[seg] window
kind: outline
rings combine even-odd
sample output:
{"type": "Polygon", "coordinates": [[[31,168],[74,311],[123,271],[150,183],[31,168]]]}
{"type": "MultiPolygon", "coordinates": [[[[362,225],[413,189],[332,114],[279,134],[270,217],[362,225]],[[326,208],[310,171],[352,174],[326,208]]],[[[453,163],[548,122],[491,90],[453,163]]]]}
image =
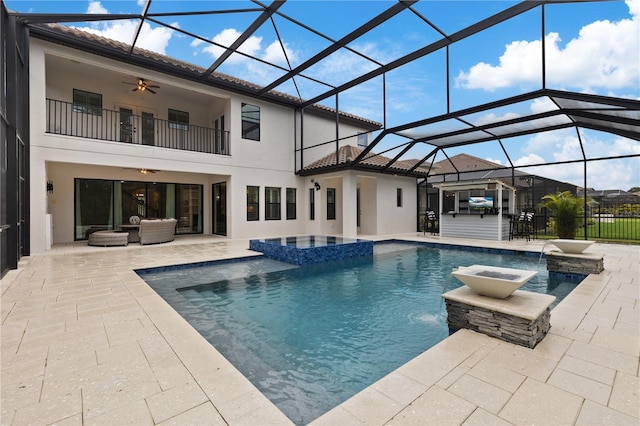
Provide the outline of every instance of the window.
{"type": "Polygon", "coordinates": [[[83,90],[73,89],[73,111],[76,112],[85,113],[95,115],[102,115],[102,95],[100,94],[88,92],[83,90]]]}
{"type": "Polygon", "coordinates": [[[315,189],[310,187],[309,192],[309,202],[310,212],[309,219],[311,220],[315,220],[315,189]]]}
{"type": "Polygon", "coordinates": [[[286,188],[286,203],[287,201],[286,210],[286,219],[291,220],[296,219],[296,188],[286,188]]]}
{"type": "Polygon", "coordinates": [[[260,109],[258,106],[242,103],[241,109],[242,115],[242,138],[247,139],[259,141],[260,139],[260,109]]]}
{"type": "Polygon", "coordinates": [[[367,147],[368,145],[368,134],[366,133],[361,133],[363,134],[358,134],[357,139],[357,145],[360,147],[367,147]]]}
{"type": "Polygon", "coordinates": [[[168,124],[169,128],[174,129],[181,130],[185,130],[185,131],[189,129],[189,113],[183,111],[168,109],[168,119],[169,123],[168,124]]]}
{"type": "Polygon", "coordinates": [[[397,188],[397,207],[402,207],[403,201],[402,192],[402,188],[397,188]]]}
{"type": "Polygon", "coordinates": [[[281,189],[273,187],[265,187],[265,220],[281,220],[281,189]]]}
{"type": "Polygon", "coordinates": [[[259,186],[247,186],[247,221],[259,221],[259,186]]]}
{"type": "Polygon", "coordinates": [[[327,220],[335,220],[336,218],[336,189],[334,188],[327,188],[327,220]]]}

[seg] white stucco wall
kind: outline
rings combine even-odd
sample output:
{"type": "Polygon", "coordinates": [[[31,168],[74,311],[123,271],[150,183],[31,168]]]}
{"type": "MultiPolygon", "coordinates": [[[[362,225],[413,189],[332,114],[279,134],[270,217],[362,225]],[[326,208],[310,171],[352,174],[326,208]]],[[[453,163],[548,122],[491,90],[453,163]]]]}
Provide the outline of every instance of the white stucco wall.
{"type": "MultiPolygon", "coordinates": [[[[74,236],[74,178],[80,178],[194,184],[203,186],[203,231],[206,235],[212,231],[212,215],[211,184],[227,181],[227,234],[230,239],[303,234],[354,235],[358,232],[368,234],[413,231],[415,220],[404,219],[415,213],[415,180],[404,179],[405,203],[400,212],[395,206],[395,184],[389,182],[392,177],[351,171],[303,178],[296,175],[296,131],[301,132],[292,109],[224,91],[38,40],[32,40],[30,51],[30,152],[31,252],[38,253],[46,250],[46,214],[51,214],[53,227],[52,244],[73,242],[74,236]],[[225,130],[230,132],[230,156],[203,153],[46,133],[47,97],[71,102],[74,88],[102,94],[103,108],[117,110],[120,106],[133,108],[135,114],[150,110],[156,118],[166,119],[168,108],[189,112],[190,124],[211,127],[216,119],[224,114],[225,130]],[[241,138],[241,106],[243,102],[260,107],[260,142],[241,138]],[[267,186],[281,188],[281,220],[265,220],[265,190],[267,186]],[[260,221],[246,221],[246,189],[248,185],[260,187],[260,221]],[[121,81],[135,80],[134,76],[142,76],[161,86],[156,95],[133,91],[121,81]],[[296,188],[297,212],[295,220],[286,220],[286,188],[296,188]],[[326,188],[336,188],[336,220],[326,220],[326,188]],[[315,192],[315,221],[309,221],[309,191],[317,181],[322,189],[315,192]],[[361,227],[356,229],[356,187],[361,190],[361,227]],[[134,171],[141,168],[159,170],[154,174],[140,175],[134,171]],[[46,181],[54,183],[53,195],[46,192],[46,181]]],[[[305,114],[305,146],[335,139],[335,122],[331,119],[305,114]]],[[[339,137],[352,136],[339,144],[356,144],[356,134],[363,130],[342,122],[339,137]]],[[[305,163],[335,151],[335,142],[305,156],[305,163]]]]}
{"type": "Polygon", "coordinates": [[[377,221],[377,234],[388,234],[412,232],[416,231],[417,203],[417,187],[415,178],[404,177],[389,175],[385,175],[377,179],[377,209],[378,214],[377,221]],[[397,188],[402,188],[403,196],[403,200],[402,207],[397,207],[396,198],[396,192],[397,188]]]}
{"type": "Polygon", "coordinates": [[[249,98],[233,97],[231,101],[231,128],[233,165],[246,169],[248,173],[252,173],[256,170],[273,170],[294,173],[294,136],[293,123],[294,117],[291,109],[249,98]],[[260,107],[260,141],[242,139],[241,108],[242,102],[260,107]]]}
{"type": "Polygon", "coordinates": [[[376,235],[378,226],[377,223],[377,181],[378,183],[377,177],[371,176],[358,176],[358,186],[360,190],[360,228],[359,233],[366,235],[376,235]]]}

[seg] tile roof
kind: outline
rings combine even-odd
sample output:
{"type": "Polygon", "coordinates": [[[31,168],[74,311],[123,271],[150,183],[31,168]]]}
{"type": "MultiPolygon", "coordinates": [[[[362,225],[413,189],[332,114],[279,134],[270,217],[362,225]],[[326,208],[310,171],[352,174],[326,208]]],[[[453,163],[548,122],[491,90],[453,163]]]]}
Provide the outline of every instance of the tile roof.
{"type": "MultiPolygon", "coordinates": [[[[336,163],[336,153],[334,152],[314,162],[303,168],[306,171],[319,171],[324,169],[333,168],[336,166],[344,166],[352,164],[355,159],[363,152],[363,149],[352,145],[344,145],[338,151],[338,160],[336,163]]],[[[382,169],[388,165],[392,160],[391,158],[371,152],[357,164],[382,169]]],[[[398,160],[387,169],[391,171],[408,172],[420,160],[414,159],[407,160],[398,160]]],[[[429,170],[428,165],[424,167],[418,167],[413,173],[418,176],[426,176],[429,170]]]]}

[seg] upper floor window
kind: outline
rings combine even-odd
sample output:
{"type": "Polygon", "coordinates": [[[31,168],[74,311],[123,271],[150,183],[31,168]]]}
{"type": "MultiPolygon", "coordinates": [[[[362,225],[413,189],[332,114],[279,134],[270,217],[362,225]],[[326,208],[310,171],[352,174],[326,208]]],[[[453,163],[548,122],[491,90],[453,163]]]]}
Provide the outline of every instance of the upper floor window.
{"type": "Polygon", "coordinates": [[[189,113],[187,112],[172,109],[168,109],[168,122],[169,128],[173,129],[182,130],[189,130],[189,113]]]}
{"type": "Polygon", "coordinates": [[[334,188],[327,188],[327,220],[335,220],[336,218],[336,189],[334,188]]]}
{"type": "Polygon", "coordinates": [[[291,220],[296,219],[296,188],[286,188],[286,219],[291,220]]]}
{"type": "Polygon", "coordinates": [[[403,197],[402,188],[397,188],[397,207],[402,207],[403,203],[403,197]]]}
{"type": "Polygon", "coordinates": [[[255,221],[259,220],[259,186],[247,186],[246,192],[247,202],[247,221],[255,221]]]}
{"type": "Polygon", "coordinates": [[[361,133],[363,134],[358,134],[357,139],[357,145],[360,147],[367,147],[368,145],[368,134],[366,133],[361,133]]]}
{"type": "Polygon", "coordinates": [[[102,115],[102,95],[100,94],[77,89],[73,89],[73,111],[75,112],[86,113],[94,115],[102,115]]]}
{"type": "Polygon", "coordinates": [[[241,109],[242,113],[242,138],[247,139],[259,141],[260,139],[260,109],[258,106],[242,103],[241,109]]]}
{"type": "Polygon", "coordinates": [[[265,220],[281,220],[281,189],[273,187],[265,187],[265,220]]]}

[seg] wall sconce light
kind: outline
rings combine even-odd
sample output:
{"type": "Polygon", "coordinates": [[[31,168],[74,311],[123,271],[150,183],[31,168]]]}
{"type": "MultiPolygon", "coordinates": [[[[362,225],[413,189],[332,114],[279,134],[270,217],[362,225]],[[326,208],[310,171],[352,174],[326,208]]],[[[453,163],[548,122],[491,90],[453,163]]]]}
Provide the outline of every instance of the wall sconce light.
{"type": "Polygon", "coordinates": [[[49,193],[53,193],[54,189],[54,187],[53,182],[49,180],[46,184],[46,191],[49,193]]]}
{"type": "Polygon", "coordinates": [[[321,188],[320,184],[317,182],[315,182],[314,185],[316,191],[320,190],[321,188]]]}

